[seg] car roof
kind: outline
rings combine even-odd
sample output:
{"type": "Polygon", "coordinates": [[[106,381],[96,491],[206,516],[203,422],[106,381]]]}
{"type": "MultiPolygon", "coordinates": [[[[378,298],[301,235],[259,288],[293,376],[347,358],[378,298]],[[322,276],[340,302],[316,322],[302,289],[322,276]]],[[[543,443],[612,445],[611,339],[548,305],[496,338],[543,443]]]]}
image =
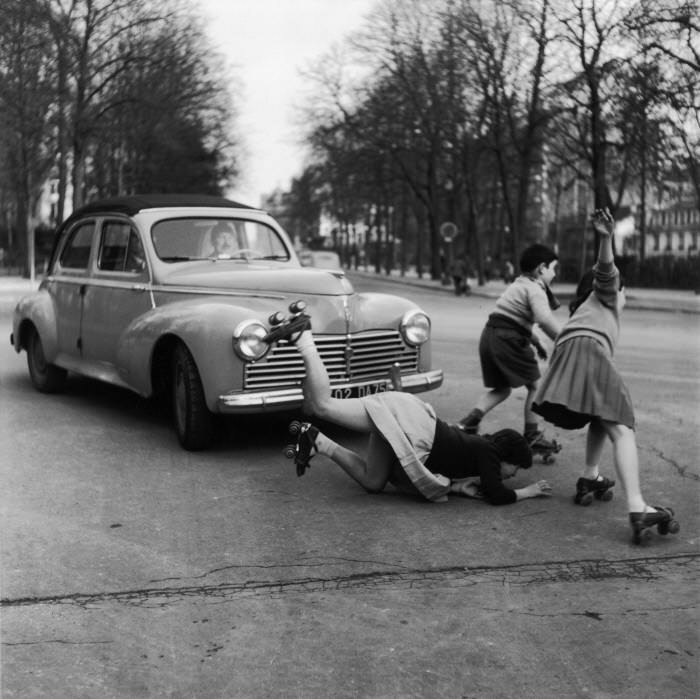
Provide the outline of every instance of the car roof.
{"type": "Polygon", "coordinates": [[[179,207],[242,208],[256,211],[256,208],[218,196],[195,194],[143,194],[99,199],[86,204],[72,213],[71,218],[87,214],[108,211],[132,215],[145,209],[179,207]]]}

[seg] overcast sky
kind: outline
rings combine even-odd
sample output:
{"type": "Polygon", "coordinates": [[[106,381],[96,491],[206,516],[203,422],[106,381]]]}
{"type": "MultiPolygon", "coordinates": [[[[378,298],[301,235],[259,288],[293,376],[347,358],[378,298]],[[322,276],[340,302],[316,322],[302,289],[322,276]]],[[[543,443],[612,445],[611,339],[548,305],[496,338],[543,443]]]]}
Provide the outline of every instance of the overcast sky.
{"type": "Polygon", "coordinates": [[[334,44],[362,25],[365,17],[374,4],[374,0],[198,0],[213,44],[225,55],[236,76],[243,81],[243,99],[238,101],[240,112],[238,122],[249,154],[240,185],[228,195],[244,203],[259,205],[261,196],[277,187],[287,188],[292,176],[299,175],[303,167],[303,154],[297,145],[299,138],[294,122],[293,104],[303,84],[298,72],[328,50],[334,44]]]}

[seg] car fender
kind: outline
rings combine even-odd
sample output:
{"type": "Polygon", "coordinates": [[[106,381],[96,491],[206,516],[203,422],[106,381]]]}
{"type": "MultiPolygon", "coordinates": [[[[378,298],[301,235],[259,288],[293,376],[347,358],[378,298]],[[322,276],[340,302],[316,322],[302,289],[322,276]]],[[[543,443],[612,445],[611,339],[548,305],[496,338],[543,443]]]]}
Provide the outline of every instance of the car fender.
{"type": "Polygon", "coordinates": [[[196,300],[169,304],[149,310],[130,323],[120,337],[117,350],[117,364],[122,379],[135,390],[146,397],[153,394],[151,370],[155,348],[161,339],[169,337],[183,342],[193,356],[201,378],[207,404],[211,410],[215,408],[219,394],[241,385],[243,362],[234,353],[232,342],[234,330],[242,320],[256,318],[260,315],[246,307],[218,301],[201,302],[196,300]]]}
{"type": "Polygon", "coordinates": [[[13,318],[13,331],[12,335],[13,343],[16,353],[26,348],[24,344],[26,329],[30,323],[36,327],[41,339],[44,356],[49,363],[53,363],[58,353],[58,341],[56,315],[53,300],[46,289],[39,290],[21,298],[14,309],[13,318]]]}

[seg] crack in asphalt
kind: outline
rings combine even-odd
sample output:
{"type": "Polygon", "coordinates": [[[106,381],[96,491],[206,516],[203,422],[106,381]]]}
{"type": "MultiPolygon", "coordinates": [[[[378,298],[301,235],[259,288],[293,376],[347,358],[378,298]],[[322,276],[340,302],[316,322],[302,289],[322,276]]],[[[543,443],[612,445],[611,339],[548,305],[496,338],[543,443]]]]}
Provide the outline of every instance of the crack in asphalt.
{"type": "Polygon", "coordinates": [[[72,641],[61,639],[48,639],[46,640],[19,642],[3,642],[2,646],[28,646],[49,644],[72,645],[89,645],[108,644],[112,644],[115,642],[111,640],[81,641],[72,641]]]}
{"type": "Polygon", "coordinates": [[[682,466],[675,460],[665,455],[664,452],[653,446],[650,449],[661,459],[673,466],[681,477],[690,479],[696,481],[700,481],[700,474],[693,473],[688,471],[689,466],[682,466]]]}
{"type": "Polygon", "coordinates": [[[240,596],[276,596],[284,594],[320,593],[372,588],[419,589],[439,584],[455,587],[472,586],[485,583],[522,586],[543,584],[624,579],[650,582],[680,575],[688,585],[694,579],[700,579],[700,553],[660,557],[644,557],[614,560],[590,559],[491,566],[449,566],[425,569],[409,569],[401,571],[384,570],[325,577],[309,577],[286,580],[254,580],[206,585],[190,585],[157,587],[90,593],[79,592],[57,595],[0,599],[0,607],[15,607],[35,605],[75,605],[87,608],[109,602],[134,606],[162,607],[193,597],[219,598],[225,601],[240,596]]]}
{"type": "Polygon", "coordinates": [[[189,576],[186,579],[181,576],[150,579],[148,583],[159,583],[176,580],[191,579],[202,579],[214,574],[229,570],[246,569],[261,569],[265,570],[278,568],[281,569],[304,568],[327,567],[334,564],[328,562],[332,560],[338,561],[338,564],[356,563],[369,564],[379,564],[402,569],[408,570],[407,566],[400,564],[393,564],[380,561],[330,556],[320,557],[316,556],[315,558],[323,558],[318,562],[307,562],[288,564],[280,564],[276,563],[266,564],[233,564],[214,568],[197,575],[189,576]]]}
{"type": "Polygon", "coordinates": [[[665,612],[672,612],[691,611],[696,609],[696,606],[682,605],[677,606],[670,606],[639,609],[627,609],[619,611],[610,611],[600,612],[585,610],[582,612],[571,611],[555,612],[535,612],[527,610],[484,607],[482,609],[499,615],[506,613],[510,615],[535,617],[540,618],[553,618],[574,616],[578,616],[593,619],[597,621],[602,621],[609,617],[626,617],[632,615],[643,616],[665,612]]]}

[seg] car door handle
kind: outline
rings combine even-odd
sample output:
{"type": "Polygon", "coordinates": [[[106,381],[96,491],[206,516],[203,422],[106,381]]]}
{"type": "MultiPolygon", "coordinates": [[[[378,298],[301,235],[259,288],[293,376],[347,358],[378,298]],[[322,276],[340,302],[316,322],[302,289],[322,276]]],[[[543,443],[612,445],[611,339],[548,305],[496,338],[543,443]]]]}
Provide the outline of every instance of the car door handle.
{"type": "Polygon", "coordinates": [[[135,284],[131,286],[131,289],[138,292],[144,292],[147,290],[147,286],[144,284],[135,284]]]}

